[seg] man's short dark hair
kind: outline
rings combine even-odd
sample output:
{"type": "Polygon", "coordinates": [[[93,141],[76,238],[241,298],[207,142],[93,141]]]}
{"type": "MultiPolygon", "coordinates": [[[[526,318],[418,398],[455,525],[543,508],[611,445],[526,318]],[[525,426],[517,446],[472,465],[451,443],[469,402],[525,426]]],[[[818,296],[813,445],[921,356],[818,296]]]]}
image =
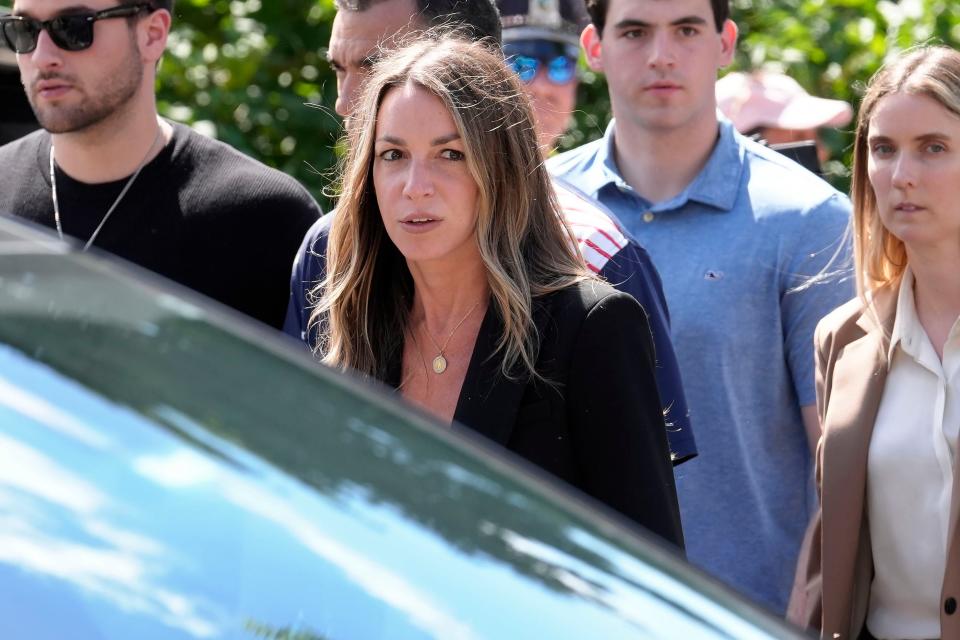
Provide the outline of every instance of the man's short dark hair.
{"type": "MultiPolygon", "coordinates": [[[[175,0],[149,0],[151,5],[156,9],[165,9],[173,15],[173,8],[175,0]]],[[[138,4],[144,2],[144,0],[121,0],[121,4],[125,5],[132,4],[138,4]]]]}
{"type": "MultiPolygon", "coordinates": [[[[592,23],[601,37],[605,24],[606,16],[610,0],[586,0],[586,7],[592,23]]],[[[724,23],[730,18],[730,11],[729,0],[710,0],[717,32],[722,31],[724,23]]]]}
{"type": "MultiPolygon", "coordinates": [[[[413,0],[417,10],[417,15],[427,28],[449,27],[459,30],[466,30],[466,36],[474,40],[488,39],[500,44],[502,40],[500,16],[494,0],[413,0]]],[[[335,0],[336,8],[340,10],[362,12],[380,3],[393,0],[335,0]]]]}

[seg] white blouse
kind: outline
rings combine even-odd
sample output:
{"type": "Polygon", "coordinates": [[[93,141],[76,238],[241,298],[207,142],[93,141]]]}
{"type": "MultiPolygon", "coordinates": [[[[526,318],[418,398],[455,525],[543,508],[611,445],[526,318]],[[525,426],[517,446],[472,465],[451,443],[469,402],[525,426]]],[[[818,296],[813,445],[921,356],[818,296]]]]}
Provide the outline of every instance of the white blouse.
{"type": "Polygon", "coordinates": [[[917,317],[912,274],[908,268],[902,280],[889,350],[889,369],[868,453],[868,516],[875,573],[872,583],[866,627],[877,639],[914,639],[940,638],[940,596],[945,568],[950,507],[960,420],[960,318],[955,322],[949,334],[941,361],[917,317]]]}

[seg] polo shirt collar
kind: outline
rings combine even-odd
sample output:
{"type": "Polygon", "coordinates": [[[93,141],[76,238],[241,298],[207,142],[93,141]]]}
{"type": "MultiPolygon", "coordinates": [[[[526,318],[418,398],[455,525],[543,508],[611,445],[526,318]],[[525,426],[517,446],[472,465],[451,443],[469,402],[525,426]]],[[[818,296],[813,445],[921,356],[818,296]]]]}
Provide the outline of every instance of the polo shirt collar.
{"type": "Polygon", "coordinates": [[[722,212],[732,210],[740,191],[740,184],[744,163],[744,148],[737,139],[739,135],[728,120],[720,118],[718,140],[705,166],[694,180],[681,195],[685,194],[687,199],[711,206],[722,212]]]}
{"type": "MultiPolygon", "coordinates": [[[[719,126],[718,140],[706,164],[697,176],[680,194],[668,201],[654,204],[655,210],[669,210],[681,207],[689,201],[695,201],[712,207],[721,212],[732,210],[740,190],[741,177],[744,169],[744,148],[739,139],[740,135],[729,121],[718,114],[719,126]]],[[[611,183],[619,189],[630,190],[616,164],[614,128],[615,120],[611,120],[597,150],[595,171],[585,173],[584,188],[594,195],[611,183]]]]}
{"type": "Polygon", "coordinates": [[[628,186],[622,177],[616,163],[614,140],[614,130],[615,120],[611,119],[602,138],[598,142],[591,170],[584,171],[577,176],[578,184],[585,193],[596,198],[602,189],[612,184],[617,189],[629,190],[628,186]]]}

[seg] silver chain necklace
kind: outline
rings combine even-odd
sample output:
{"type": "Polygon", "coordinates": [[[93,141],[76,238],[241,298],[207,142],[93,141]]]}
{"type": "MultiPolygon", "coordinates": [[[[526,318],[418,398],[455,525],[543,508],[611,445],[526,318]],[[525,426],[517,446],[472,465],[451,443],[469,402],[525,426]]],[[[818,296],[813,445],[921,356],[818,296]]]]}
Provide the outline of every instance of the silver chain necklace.
{"type": "MultiPolygon", "coordinates": [[[[82,251],[87,251],[94,242],[101,230],[134,183],[146,164],[158,142],[162,137],[162,128],[158,128],[158,132],[150,147],[135,171],[127,181],[117,198],[109,208],[92,234],[83,247],[82,251]]],[[[64,239],[59,207],[57,186],[55,172],[54,148],[51,142],[49,158],[49,167],[56,228],[60,239],[64,239]]]]}

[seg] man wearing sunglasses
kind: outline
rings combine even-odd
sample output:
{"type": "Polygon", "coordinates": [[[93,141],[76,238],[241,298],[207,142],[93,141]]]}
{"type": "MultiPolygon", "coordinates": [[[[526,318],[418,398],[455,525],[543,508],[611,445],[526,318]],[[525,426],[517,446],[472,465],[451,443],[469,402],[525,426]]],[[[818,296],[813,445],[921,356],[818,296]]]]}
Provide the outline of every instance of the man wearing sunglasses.
{"type": "Polygon", "coordinates": [[[566,131],[575,108],[578,82],[576,70],[579,53],[579,34],[589,21],[582,0],[497,0],[503,27],[503,53],[524,84],[534,108],[541,148],[545,156],[555,149],[560,138],[566,131]]]}
{"type": "Polygon", "coordinates": [[[312,197],[292,179],[182,125],[158,118],[154,88],[157,66],[165,50],[172,17],[173,0],[15,0],[12,15],[0,17],[0,36],[15,53],[26,95],[42,129],[0,148],[0,210],[43,224],[80,241],[84,249],[94,245],[157,272],[274,326],[283,324],[289,267],[301,237],[321,213],[312,197]]]}

